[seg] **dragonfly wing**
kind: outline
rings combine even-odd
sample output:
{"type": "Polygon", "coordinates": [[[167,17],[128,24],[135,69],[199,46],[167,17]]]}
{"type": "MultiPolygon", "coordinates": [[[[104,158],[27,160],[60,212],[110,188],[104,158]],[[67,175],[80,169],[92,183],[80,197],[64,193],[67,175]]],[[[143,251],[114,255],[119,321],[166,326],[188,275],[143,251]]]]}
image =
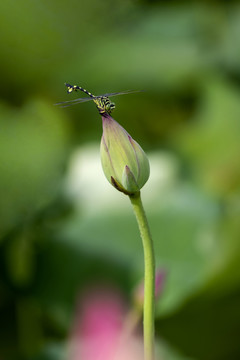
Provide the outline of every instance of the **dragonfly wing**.
{"type": "Polygon", "coordinates": [[[80,98],[76,99],[67,101],[60,102],[53,105],[57,105],[61,107],[66,107],[74,105],[85,102],[91,101],[94,99],[92,98],[80,98]]]}
{"type": "Polygon", "coordinates": [[[141,92],[144,90],[126,90],[121,92],[110,93],[104,94],[100,96],[96,96],[98,97],[105,96],[103,97],[108,97],[127,94],[141,92]]]}

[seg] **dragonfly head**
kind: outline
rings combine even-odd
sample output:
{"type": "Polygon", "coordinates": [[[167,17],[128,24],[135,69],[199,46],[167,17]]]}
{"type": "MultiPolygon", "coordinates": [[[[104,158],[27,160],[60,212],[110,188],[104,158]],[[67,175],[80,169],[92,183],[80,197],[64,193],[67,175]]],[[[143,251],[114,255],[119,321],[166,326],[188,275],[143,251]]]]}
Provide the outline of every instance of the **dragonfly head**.
{"type": "Polygon", "coordinates": [[[110,115],[111,113],[115,108],[115,103],[111,102],[109,98],[105,96],[101,96],[103,97],[97,97],[94,99],[93,100],[95,103],[99,112],[101,115],[106,114],[106,113],[110,115]]]}

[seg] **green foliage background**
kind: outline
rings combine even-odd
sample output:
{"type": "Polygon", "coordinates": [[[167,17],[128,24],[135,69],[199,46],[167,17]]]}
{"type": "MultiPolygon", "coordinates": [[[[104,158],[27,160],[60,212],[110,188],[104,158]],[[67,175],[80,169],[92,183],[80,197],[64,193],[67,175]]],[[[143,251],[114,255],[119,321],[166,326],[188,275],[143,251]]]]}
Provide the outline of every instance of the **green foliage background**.
{"type": "Polygon", "coordinates": [[[240,358],[240,220],[240,5],[236,2],[146,1],[122,0],[86,1],[8,0],[0,3],[1,57],[0,122],[0,359],[14,359],[53,360],[63,358],[78,295],[89,284],[106,282],[114,284],[127,296],[143,275],[142,248],[135,221],[127,198],[110,187],[93,165],[99,159],[98,149],[101,133],[100,119],[93,104],[88,103],[65,109],[52,106],[57,102],[70,99],[65,91],[64,82],[80,85],[97,94],[132,89],[142,89],[146,92],[115,97],[116,109],[114,116],[143,147],[149,155],[152,171],[150,180],[142,192],[156,248],[157,265],[167,273],[165,286],[157,307],[156,333],[163,359],[236,360],[240,358]],[[71,189],[74,158],[80,158],[79,189],[71,189]]]}

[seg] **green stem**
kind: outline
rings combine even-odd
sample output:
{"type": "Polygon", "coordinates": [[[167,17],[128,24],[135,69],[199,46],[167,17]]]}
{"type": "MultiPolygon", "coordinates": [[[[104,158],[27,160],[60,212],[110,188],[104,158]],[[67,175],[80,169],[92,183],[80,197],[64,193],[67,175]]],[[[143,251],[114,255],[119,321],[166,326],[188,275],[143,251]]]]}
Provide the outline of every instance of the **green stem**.
{"type": "Polygon", "coordinates": [[[144,360],[154,360],[154,307],[155,285],[155,263],[154,254],[153,243],[148,223],[142,203],[140,195],[140,191],[139,193],[129,196],[138,224],[142,240],[144,252],[144,269],[145,267],[144,276],[144,306],[143,321],[144,343],[144,360]]]}

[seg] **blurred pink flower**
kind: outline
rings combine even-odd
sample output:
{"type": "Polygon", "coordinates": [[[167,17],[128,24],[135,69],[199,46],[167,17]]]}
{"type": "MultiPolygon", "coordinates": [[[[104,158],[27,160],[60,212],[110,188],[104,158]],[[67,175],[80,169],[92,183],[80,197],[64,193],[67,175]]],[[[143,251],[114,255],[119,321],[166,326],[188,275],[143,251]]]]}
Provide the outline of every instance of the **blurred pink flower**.
{"type": "Polygon", "coordinates": [[[123,300],[119,294],[111,290],[101,289],[92,291],[87,293],[79,304],[74,321],[73,329],[70,342],[70,352],[69,360],[143,360],[143,349],[142,338],[135,333],[139,318],[135,313],[127,313],[123,300]]]}

